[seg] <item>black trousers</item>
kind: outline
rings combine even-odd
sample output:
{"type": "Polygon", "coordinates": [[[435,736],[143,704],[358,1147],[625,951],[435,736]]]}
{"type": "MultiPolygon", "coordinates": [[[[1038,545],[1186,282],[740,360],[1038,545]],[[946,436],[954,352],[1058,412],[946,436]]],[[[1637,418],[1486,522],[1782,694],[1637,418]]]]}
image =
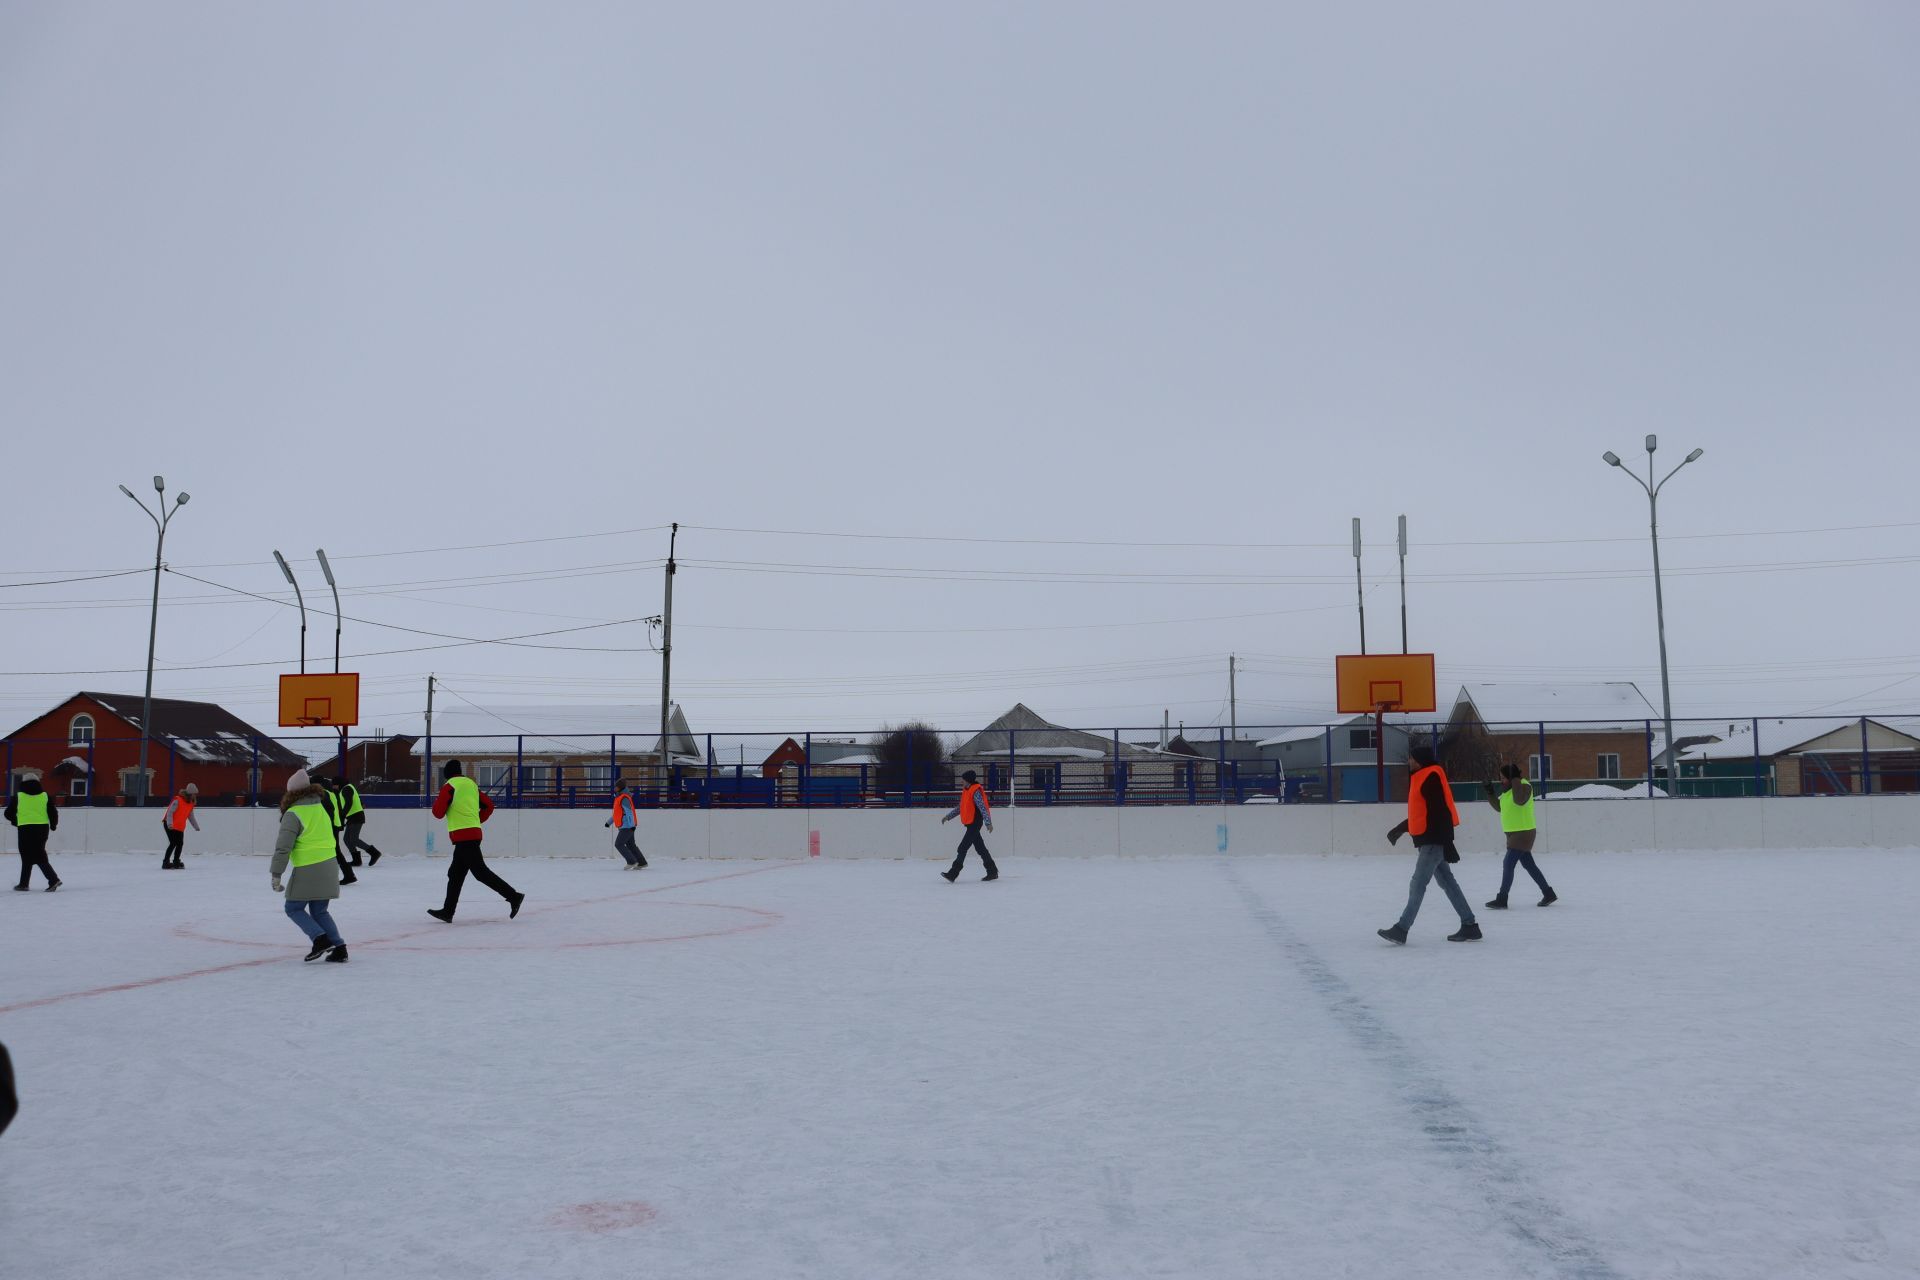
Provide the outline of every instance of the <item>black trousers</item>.
{"type": "Polygon", "coordinates": [[[457,906],[462,888],[470,873],[476,880],[492,889],[504,899],[510,901],[518,895],[512,886],[493,873],[487,865],[481,852],[481,840],[454,842],[452,860],[448,875],[448,887],[443,909],[450,916],[457,906]]]}
{"type": "Polygon", "coordinates": [[[42,824],[28,824],[18,828],[18,845],[21,862],[20,887],[28,887],[33,867],[39,866],[48,884],[58,883],[59,878],[52,870],[46,851],[50,828],[42,824]]]}
{"type": "Polygon", "coordinates": [[[616,835],[614,843],[616,849],[627,863],[643,867],[648,865],[644,855],[638,847],[634,828],[621,828],[616,835]]]}
{"type": "Polygon", "coordinates": [[[168,827],[167,832],[167,844],[163,859],[163,865],[179,861],[182,852],[184,841],[184,831],[168,827]]]}
{"type": "Polygon", "coordinates": [[[976,821],[966,826],[966,832],[958,846],[955,859],[950,869],[950,874],[957,876],[963,867],[967,853],[971,849],[977,852],[988,874],[997,876],[997,868],[981,836],[983,821],[976,821]]]}
{"type": "Polygon", "coordinates": [[[381,856],[380,851],[369,843],[362,840],[360,834],[365,824],[365,817],[356,815],[347,819],[343,831],[343,840],[347,849],[351,854],[351,864],[355,866],[362,865],[362,851],[375,857],[381,856]]]}

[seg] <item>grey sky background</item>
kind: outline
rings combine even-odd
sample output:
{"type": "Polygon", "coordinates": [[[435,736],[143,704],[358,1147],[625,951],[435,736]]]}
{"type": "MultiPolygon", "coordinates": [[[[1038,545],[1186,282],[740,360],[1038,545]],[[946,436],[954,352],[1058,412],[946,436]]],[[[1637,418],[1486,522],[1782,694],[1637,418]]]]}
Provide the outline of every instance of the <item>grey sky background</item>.
{"type": "MultiPolygon", "coordinates": [[[[332,619],[311,549],[326,546],[357,618],[475,638],[536,632],[658,613],[666,522],[681,521],[674,688],[696,730],[863,730],[908,716],[976,728],[1017,700],[1080,725],[1224,722],[1227,654],[1241,653],[1240,723],[1318,721],[1333,713],[1332,655],[1357,648],[1348,519],[1366,519],[1369,640],[1398,647],[1393,517],[1410,517],[1412,646],[1438,653],[1443,686],[1465,679],[1633,679],[1658,700],[1644,496],[1598,459],[1659,432],[1665,465],[1707,448],[1662,499],[1676,712],[1704,716],[1920,709],[1920,431],[1920,11],[1908,4],[1208,5],[9,4],[0,7],[0,401],[7,442],[0,605],[0,711],[17,723],[75,689],[138,690],[146,653],[147,579],[17,585],[152,563],[151,527],[114,486],[148,495],[153,472],[194,496],[169,533],[168,562],[224,586],[290,599],[269,552],[295,557],[313,613],[310,655],[330,663],[332,619]]],[[[590,651],[485,646],[349,659],[367,678],[363,729],[416,726],[428,670],[481,704],[653,702],[660,672],[642,625],[549,637],[590,651]]],[[[169,575],[163,585],[156,694],[214,698],[270,726],[274,676],[297,652],[294,611],[169,575]]],[[[437,641],[349,621],[349,656],[437,641]]]]}

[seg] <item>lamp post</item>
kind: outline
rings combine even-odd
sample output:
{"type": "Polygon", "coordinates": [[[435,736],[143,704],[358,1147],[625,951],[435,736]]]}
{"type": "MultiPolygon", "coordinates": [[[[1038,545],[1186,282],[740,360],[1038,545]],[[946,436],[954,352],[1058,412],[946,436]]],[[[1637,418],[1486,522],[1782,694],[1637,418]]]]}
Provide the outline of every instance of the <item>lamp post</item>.
{"type": "Polygon", "coordinates": [[[295,591],[301,619],[300,634],[300,673],[305,675],[307,624],[303,597],[296,579],[283,555],[276,548],[273,555],[285,578],[295,591]]]}
{"type": "MultiPolygon", "coordinates": [[[[340,670],[341,615],[337,585],[324,549],[316,549],[316,556],[327,584],[332,592],[336,618],[334,653],[334,673],[338,674],[340,670]]],[[[348,731],[344,724],[340,729],[338,776],[343,782],[346,778],[346,764],[348,731]]]]}
{"type": "Polygon", "coordinates": [[[1662,754],[1670,787],[1675,777],[1674,739],[1667,651],[1664,629],[1664,610],[1658,539],[1657,498],[1664,485],[1681,469],[1703,456],[1705,450],[1697,447],[1664,477],[1655,482],[1653,456],[1657,448],[1657,435],[1649,434],[1644,438],[1648,458],[1648,472],[1645,478],[1625,467],[1618,455],[1609,450],[1602,455],[1604,461],[1633,479],[1648,495],[1650,507],[1650,528],[1656,595],[1656,614],[1661,674],[1661,689],[1663,702],[1664,744],[1662,754]]]}
{"type": "Polygon", "coordinates": [[[150,790],[147,771],[149,744],[151,736],[151,698],[157,634],[157,606],[165,532],[177,510],[189,501],[190,495],[184,491],[176,495],[172,508],[166,505],[164,478],[155,474],[153,481],[159,514],[148,508],[146,504],[123,484],[117,487],[146,513],[155,525],[157,533],[148,654],[141,721],[141,738],[136,779],[138,802],[143,805],[148,801],[150,790]]]}

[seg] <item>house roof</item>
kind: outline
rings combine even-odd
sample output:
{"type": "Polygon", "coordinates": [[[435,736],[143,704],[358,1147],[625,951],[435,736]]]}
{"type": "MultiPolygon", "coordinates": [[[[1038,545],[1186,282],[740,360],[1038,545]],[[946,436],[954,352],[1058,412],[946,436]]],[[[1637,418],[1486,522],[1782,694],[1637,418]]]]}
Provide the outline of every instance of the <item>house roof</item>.
{"type": "MultiPolygon", "coordinates": [[[[623,752],[651,754],[658,748],[660,714],[658,704],[536,705],[501,704],[490,708],[456,705],[434,712],[432,747],[436,758],[525,755],[530,756],[592,755],[608,751],[614,738],[623,752]]],[[[696,743],[680,706],[674,703],[669,724],[673,755],[705,759],[704,748],[696,743]]],[[[409,748],[413,755],[424,755],[428,745],[424,735],[409,748]]]]}
{"type": "MultiPolygon", "coordinates": [[[[256,761],[254,742],[258,741],[258,762],[264,766],[304,767],[307,759],[215,703],[154,697],[151,701],[151,724],[143,727],[157,739],[164,739],[184,762],[250,766],[256,761]]],[[[143,695],[83,691],[75,696],[89,699],[138,730],[142,728],[143,695]]]]}
{"type": "Polygon", "coordinates": [[[1463,684],[1454,702],[1456,712],[1463,702],[1471,706],[1485,725],[1496,728],[1508,724],[1546,723],[1547,730],[1590,732],[1598,730],[1640,728],[1660,715],[1634,683],[1629,681],[1553,683],[1499,682],[1463,684]]]}
{"type": "MultiPolygon", "coordinates": [[[[1338,730],[1353,727],[1371,727],[1375,717],[1371,714],[1361,713],[1325,724],[1295,726],[1256,743],[1261,748],[1288,744],[1322,737],[1329,728],[1338,730]]],[[[1404,728],[1414,725],[1426,726],[1435,723],[1433,716],[1408,713],[1390,713],[1383,720],[1388,728],[1404,728]]]]}
{"type": "MultiPolygon", "coordinates": [[[[1759,720],[1758,751],[1756,753],[1753,721],[1732,723],[1725,738],[1684,749],[1679,757],[1686,762],[1705,762],[1714,760],[1749,759],[1757,754],[1764,758],[1793,753],[1797,749],[1842,730],[1859,729],[1861,717],[1830,717],[1825,718],[1777,718],[1759,720]]],[[[1910,751],[1920,747],[1920,740],[1913,740],[1914,731],[1920,727],[1907,718],[1884,719],[1868,717],[1868,722],[1896,735],[1910,739],[1912,745],[1882,741],[1869,747],[1870,751],[1910,751]]],[[[1858,749],[1854,742],[1848,742],[1847,750],[1858,749]]]]}
{"type": "MultiPolygon", "coordinates": [[[[1019,731],[1013,740],[1020,755],[1042,756],[1051,753],[1067,758],[1112,757],[1115,745],[1112,736],[1065,728],[1048,722],[1023,704],[1017,705],[961,744],[953,753],[953,759],[980,759],[1006,755],[1010,742],[1009,731],[1019,731]]],[[[1164,755],[1159,751],[1120,742],[1117,751],[1121,758],[1147,758],[1164,755]]]]}

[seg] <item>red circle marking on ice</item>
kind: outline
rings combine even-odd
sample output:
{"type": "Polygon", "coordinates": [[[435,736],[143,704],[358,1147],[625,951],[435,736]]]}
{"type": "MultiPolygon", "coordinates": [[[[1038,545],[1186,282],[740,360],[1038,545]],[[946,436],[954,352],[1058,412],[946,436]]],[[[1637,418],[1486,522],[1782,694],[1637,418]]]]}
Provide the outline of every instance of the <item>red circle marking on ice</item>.
{"type": "Polygon", "coordinates": [[[598,1234],[644,1226],[657,1219],[657,1211],[645,1201],[601,1201],[568,1206],[553,1212],[548,1221],[554,1227],[598,1234]]]}

